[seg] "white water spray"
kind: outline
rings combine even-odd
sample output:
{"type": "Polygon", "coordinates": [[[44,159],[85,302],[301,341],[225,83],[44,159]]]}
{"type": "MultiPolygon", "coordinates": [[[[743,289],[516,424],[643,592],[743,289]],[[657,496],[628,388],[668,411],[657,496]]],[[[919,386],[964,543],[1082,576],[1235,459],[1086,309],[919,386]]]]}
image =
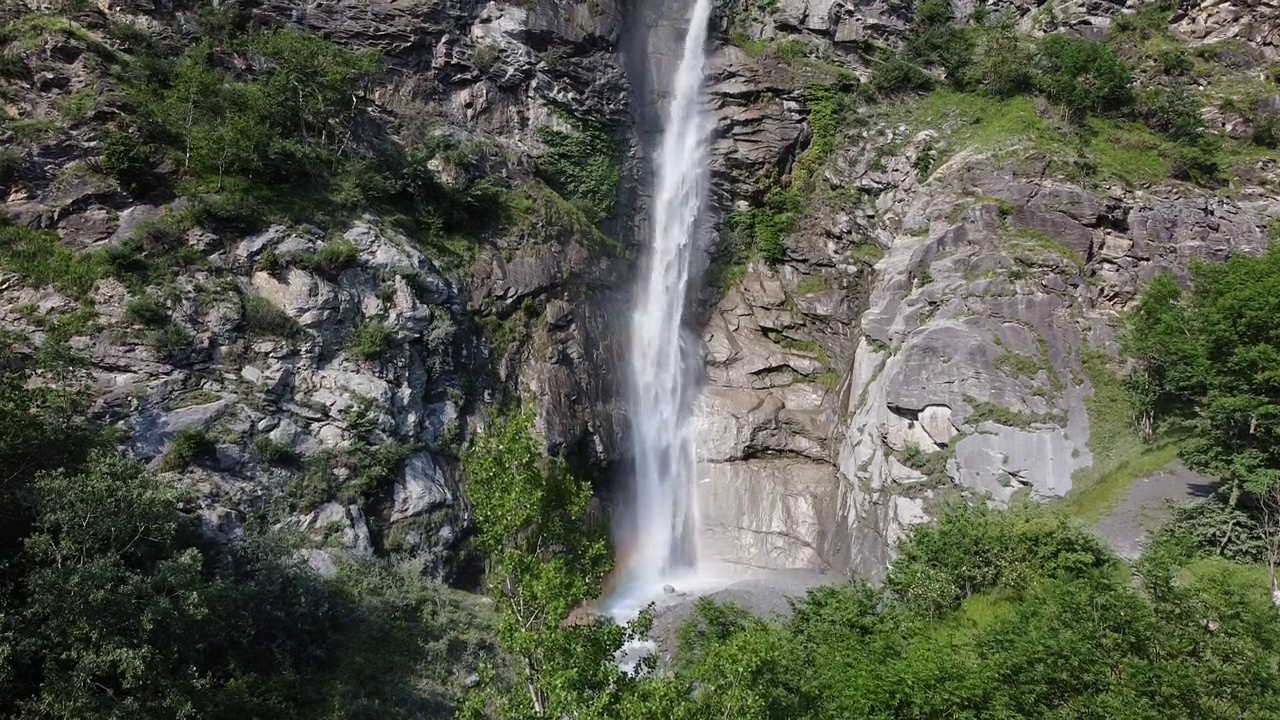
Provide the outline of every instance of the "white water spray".
{"type": "Polygon", "coordinates": [[[674,576],[692,574],[698,565],[697,512],[694,496],[695,462],[692,404],[696,377],[683,337],[682,324],[692,256],[695,249],[695,228],[706,192],[707,161],[711,126],[702,106],[711,0],[695,0],[656,164],[656,183],[652,208],[652,237],[631,324],[630,349],[632,416],[636,470],[633,551],[626,580],[634,592],[647,593],[674,576]]]}

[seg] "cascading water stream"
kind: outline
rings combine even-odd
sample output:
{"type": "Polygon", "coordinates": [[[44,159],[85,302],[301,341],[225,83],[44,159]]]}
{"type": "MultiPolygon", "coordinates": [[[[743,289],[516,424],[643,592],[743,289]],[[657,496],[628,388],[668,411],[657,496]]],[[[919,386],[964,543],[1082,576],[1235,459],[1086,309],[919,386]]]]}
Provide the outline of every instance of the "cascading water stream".
{"type": "Polygon", "coordinates": [[[656,181],[652,209],[652,235],[631,322],[630,374],[636,478],[632,556],[627,568],[627,585],[642,593],[651,592],[669,577],[694,572],[698,563],[694,436],[692,424],[692,394],[698,381],[691,348],[684,343],[683,318],[698,218],[705,197],[710,123],[703,108],[703,85],[706,62],[706,48],[712,0],[695,0],[674,85],[656,166],[656,181]]]}

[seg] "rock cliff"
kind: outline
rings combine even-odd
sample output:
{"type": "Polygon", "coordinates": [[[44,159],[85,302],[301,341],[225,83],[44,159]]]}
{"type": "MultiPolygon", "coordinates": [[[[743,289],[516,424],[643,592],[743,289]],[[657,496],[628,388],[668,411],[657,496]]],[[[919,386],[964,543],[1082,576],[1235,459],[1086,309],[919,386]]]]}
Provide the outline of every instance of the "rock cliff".
{"type": "MultiPolygon", "coordinates": [[[[1146,280],[1166,271],[1184,276],[1190,261],[1265,250],[1279,211],[1275,154],[1240,160],[1234,179],[1207,189],[1165,178],[1137,178],[1108,159],[1081,171],[1084,151],[1065,142],[1065,123],[1045,104],[986,102],[944,92],[932,99],[880,101],[861,107],[813,176],[780,262],[739,262],[721,292],[711,293],[703,333],[708,376],[701,416],[702,493],[707,545],[720,558],[751,567],[881,572],[907,530],[957,501],[1007,505],[1024,496],[1041,502],[1063,497],[1083,474],[1112,460],[1092,455],[1091,381],[1117,353],[1118,320],[1146,280]]],[[[868,81],[878,48],[900,48],[914,18],[894,3],[782,2],[774,9],[727,12],[714,90],[719,121],[722,246],[734,243],[734,222],[745,212],[777,212],[770,196],[801,171],[816,142],[812,84],[850,73],[868,81]]],[[[1274,47],[1257,20],[1275,9],[1265,4],[1193,3],[1172,14],[1166,29],[1177,42],[1247,58],[1226,74],[1242,85],[1266,74],[1274,47]]],[[[1034,35],[1064,29],[1097,39],[1121,16],[1144,11],[1144,3],[987,3],[982,12],[1003,13],[1020,32],[1034,35]]],[[[1230,107],[1217,92],[1226,82],[1221,76],[1199,80],[1208,98],[1205,124],[1230,135],[1230,107]]],[[[971,4],[950,4],[959,19],[977,11],[971,4]]],[[[1278,89],[1264,82],[1258,103],[1265,105],[1278,89]]]]}
{"type": "MultiPolygon", "coordinates": [[[[235,1],[108,0],[54,14],[35,0],[6,6],[0,69],[0,181],[6,217],[33,235],[0,248],[0,325],[30,357],[43,345],[86,358],[98,418],[125,430],[124,446],[185,486],[210,535],[235,536],[250,510],[267,508],[272,525],[304,535],[306,559],[324,573],[335,550],[412,556],[436,576],[464,574],[468,513],[459,450],[490,409],[519,394],[535,400],[544,447],[619,482],[626,476],[626,423],[618,388],[627,291],[645,234],[648,166],[683,29],[683,3],[547,0],[507,4],[437,0],[235,1]],[[151,192],[120,182],[112,135],[135,111],[123,68],[177,56],[229,31],[299,30],[381,58],[379,70],[350,95],[352,121],[338,154],[388,147],[427,153],[425,185],[468,214],[462,228],[367,210],[237,228],[209,219],[209,192],[151,192]],[[165,273],[143,277],[126,263],[138,253],[166,256],[165,273]],[[575,184],[556,176],[556,163],[594,175],[575,184]]],[[[1165,270],[1183,274],[1192,260],[1263,250],[1280,214],[1275,148],[1234,152],[1217,182],[1191,182],[1152,134],[1108,121],[1078,133],[1055,107],[1029,96],[1003,100],[944,90],[876,95],[874,77],[919,31],[916,3],[887,0],[726,1],[718,5],[708,98],[716,119],[713,198],[704,245],[708,285],[691,303],[707,366],[699,414],[704,543],[716,556],[748,566],[880,573],[906,531],[952,503],[1058,499],[1108,458],[1095,457],[1093,383],[1117,351],[1117,322],[1145,281],[1165,270]]],[[[1280,6],[1272,0],[1202,0],[1172,6],[1153,33],[1181,51],[1207,132],[1243,147],[1280,114],[1280,6]]],[[[942,2],[957,25],[1003,19],[1025,38],[1062,32],[1099,41],[1152,6],[1135,0],[942,2]]],[[[246,82],[267,72],[251,51],[213,53],[218,70],[246,82]]],[[[1144,57],[1138,80],[1158,84],[1165,60],[1144,57]]],[[[145,170],[180,175],[172,159],[145,170]]],[[[946,78],[942,63],[925,64],[928,78],[946,78]]]]}

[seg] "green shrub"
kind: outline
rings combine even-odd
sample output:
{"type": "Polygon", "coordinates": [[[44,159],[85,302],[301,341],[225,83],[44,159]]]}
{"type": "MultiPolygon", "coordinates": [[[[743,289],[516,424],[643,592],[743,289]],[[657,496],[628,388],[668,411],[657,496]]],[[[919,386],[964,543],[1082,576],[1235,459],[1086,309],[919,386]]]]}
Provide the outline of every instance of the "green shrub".
{"type": "Polygon", "coordinates": [[[162,356],[167,360],[172,361],[179,358],[190,349],[193,338],[188,332],[176,323],[169,322],[154,330],[148,337],[149,344],[162,356]]]}
{"type": "Polygon", "coordinates": [[[358,251],[352,243],[344,238],[335,238],[324,243],[318,251],[311,253],[298,253],[290,259],[296,264],[332,280],[337,279],[343,271],[355,265],[358,259],[358,251]]]}
{"type": "Polygon", "coordinates": [[[974,60],[967,70],[964,79],[965,86],[975,88],[992,96],[1006,98],[1025,93],[1034,88],[1035,78],[1032,47],[1025,37],[1012,26],[1000,25],[984,31],[979,37],[974,54],[974,60]]]}
{"type": "Polygon", "coordinates": [[[23,155],[18,151],[9,147],[0,147],[0,187],[6,186],[16,178],[22,167],[23,161],[23,155]]]}
{"type": "Polygon", "coordinates": [[[1216,144],[1206,136],[1198,142],[1181,142],[1176,144],[1169,153],[1170,171],[1172,177],[1201,185],[1212,186],[1221,182],[1221,165],[1216,144]]]}
{"type": "Polygon", "coordinates": [[[213,452],[214,444],[205,431],[194,428],[189,428],[178,431],[172,440],[169,448],[156,467],[161,471],[165,472],[181,470],[208,459],[213,452]]]}
{"type": "Polygon", "coordinates": [[[347,345],[348,350],[358,357],[365,361],[373,360],[379,357],[388,349],[392,336],[392,329],[380,319],[362,320],[356,327],[347,345]]]}
{"type": "Polygon", "coordinates": [[[1280,149],[1280,117],[1267,114],[1254,118],[1250,139],[1253,144],[1268,149],[1280,149]]]}
{"type": "Polygon", "coordinates": [[[169,323],[170,315],[168,309],[152,296],[144,295],[130,300],[126,307],[124,317],[126,321],[148,327],[159,327],[169,323]]]}
{"type": "Polygon", "coordinates": [[[566,131],[543,128],[539,134],[547,149],[537,160],[537,171],[549,185],[567,199],[585,215],[590,222],[597,225],[613,217],[616,207],[620,176],[618,147],[616,142],[603,128],[581,125],[576,130],[566,131]]]}
{"type": "Polygon", "coordinates": [[[192,217],[188,213],[174,212],[167,212],[159,217],[139,223],[131,236],[139,245],[144,253],[165,256],[176,251],[184,244],[186,234],[194,225],[192,217]]]}
{"type": "Polygon", "coordinates": [[[497,64],[501,58],[499,50],[495,46],[488,44],[479,44],[474,47],[472,55],[472,64],[480,74],[487,75],[497,64]]]}
{"type": "Polygon", "coordinates": [[[935,80],[917,65],[897,57],[892,57],[877,64],[873,70],[868,86],[873,93],[880,95],[888,95],[907,92],[932,90],[935,80]]]}
{"type": "Polygon", "coordinates": [[[290,338],[301,332],[301,326],[283,310],[274,305],[265,298],[255,295],[245,297],[244,304],[244,321],[246,329],[251,337],[269,337],[290,338]]]}
{"type": "Polygon", "coordinates": [[[256,437],[253,443],[253,448],[260,461],[265,465],[278,467],[292,465],[297,461],[297,457],[292,448],[289,444],[277,441],[265,435],[256,437]]]}
{"type": "Polygon", "coordinates": [[[1126,111],[1133,102],[1131,68],[1106,45],[1060,35],[1051,35],[1041,43],[1038,59],[1037,87],[1049,100],[1066,108],[1077,121],[1082,120],[1088,113],[1120,114],[1126,111]]]}
{"type": "Polygon", "coordinates": [[[1156,87],[1141,94],[1136,110],[1148,127],[1175,140],[1193,139],[1199,137],[1203,131],[1203,123],[1201,115],[1201,103],[1195,95],[1185,87],[1180,85],[1172,88],[1156,87]]]}
{"type": "Polygon", "coordinates": [[[947,0],[923,0],[916,5],[914,22],[904,47],[904,57],[925,64],[937,64],[945,70],[948,80],[957,85],[962,85],[968,67],[972,64],[975,45],[973,32],[970,28],[958,27],[952,24],[953,17],[947,0]]]}

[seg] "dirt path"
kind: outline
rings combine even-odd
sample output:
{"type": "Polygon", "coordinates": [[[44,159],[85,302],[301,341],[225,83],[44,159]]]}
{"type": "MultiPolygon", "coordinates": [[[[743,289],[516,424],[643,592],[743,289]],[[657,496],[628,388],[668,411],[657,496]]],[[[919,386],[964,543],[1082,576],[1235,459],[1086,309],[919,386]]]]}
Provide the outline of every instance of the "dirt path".
{"type": "Polygon", "coordinates": [[[1187,500],[1208,497],[1216,487],[1216,481],[1191,471],[1180,462],[1174,462],[1154,475],[1134,481],[1119,504],[1095,525],[1097,530],[1117,554],[1127,559],[1134,559],[1139,556],[1151,530],[1169,516],[1168,500],[1187,500]]]}

